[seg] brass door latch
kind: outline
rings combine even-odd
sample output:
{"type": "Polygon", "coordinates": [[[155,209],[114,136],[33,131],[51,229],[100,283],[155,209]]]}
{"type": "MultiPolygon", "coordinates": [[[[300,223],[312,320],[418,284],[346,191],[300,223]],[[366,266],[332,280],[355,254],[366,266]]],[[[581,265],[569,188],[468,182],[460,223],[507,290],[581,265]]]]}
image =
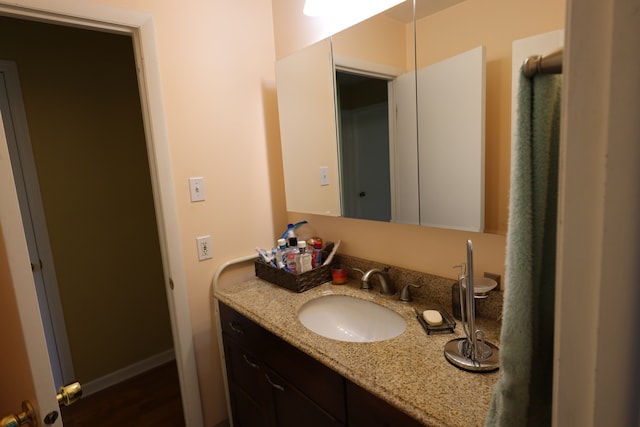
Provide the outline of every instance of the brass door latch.
{"type": "Polygon", "coordinates": [[[38,425],[35,410],[32,404],[28,401],[22,401],[22,408],[23,412],[15,415],[9,415],[1,419],[0,427],[15,427],[20,426],[37,427],[38,425]]]}
{"type": "Polygon", "coordinates": [[[75,382],[64,386],[60,388],[59,392],[56,397],[59,404],[67,406],[71,405],[82,397],[82,388],[79,382],[75,382]]]}
{"type": "MultiPolygon", "coordinates": [[[[0,427],[16,427],[20,426],[33,427],[38,427],[37,415],[33,406],[29,401],[22,401],[22,408],[23,412],[15,415],[9,415],[3,418],[0,423],[0,427]]],[[[80,399],[82,395],[82,388],[79,382],[76,382],[62,387],[56,397],[57,397],[58,404],[68,406],[80,399]]],[[[53,424],[58,416],[57,410],[55,411],[45,417],[45,424],[53,424]]]]}

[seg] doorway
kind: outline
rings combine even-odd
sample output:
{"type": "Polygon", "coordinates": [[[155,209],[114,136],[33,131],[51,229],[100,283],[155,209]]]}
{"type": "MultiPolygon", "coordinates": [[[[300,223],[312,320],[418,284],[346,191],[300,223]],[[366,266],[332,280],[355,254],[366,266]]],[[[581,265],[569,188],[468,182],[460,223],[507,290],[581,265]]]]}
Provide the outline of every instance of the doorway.
{"type": "Polygon", "coordinates": [[[389,222],[391,218],[390,142],[389,97],[389,80],[368,75],[359,74],[336,70],[336,76],[339,150],[340,154],[340,171],[342,202],[342,216],[353,218],[375,220],[389,222]]]}
{"type": "MultiPolygon", "coordinates": [[[[203,426],[203,416],[193,342],[186,278],[182,256],[178,216],[167,131],[162,95],[162,86],[153,17],[149,13],[105,5],[99,7],[87,2],[59,2],[47,4],[46,10],[24,0],[8,2],[0,0],[0,15],[16,17],[120,34],[127,34],[132,37],[144,119],[144,124],[150,163],[155,210],[161,246],[166,294],[168,299],[184,414],[188,427],[203,426]]],[[[30,333],[23,336],[29,356],[29,369],[32,374],[34,394],[29,393],[39,407],[41,413],[51,413],[59,410],[58,402],[51,391],[55,389],[48,359],[43,356],[42,349],[46,347],[39,318],[37,323],[30,320],[27,313],[39,310],[34,294],[27,290],[17,289],[17,302],[22,324],[30,333]]],[[[10,231],[11,240],[4,242],[9,262],[8,268],[22,282],[29,283],[34,279],[29,271],[23,232],[10,231]]],[[[12,229],[22,228],[16,206],[3,209],[3,217],[12,229]]],[[[14,179],[5,173],[0,178],[0,184],[15,187],[14,179]]],[[[10,191],[2,194],[11,203],[18,203],[14,193],[10,191]]],[[[23,374],[25,369],[17,369],[23,374]]]]}
{"type": "MultiPolygon", "coordinates": [[[[20,73],[25,107],[46,223],[55,266],[58,288],[44,287],[38,302],[50,305],[51,289],[58,292],[64,313],[63,325],[56,325],[56,319],[49,316],[52,331],[61,327],[69,338],[69,356],[73,361],[74,378],[68,378],[68,369],[55,382],[78,380],[84,383],[87,391],[96,391],[173,358],[173,345],[156,217],[132,40],[130,36],[80,29],[0,16],[0,58],[14,60],[20,73]]],[[[38,259],[36,249],[36,257],[31,257],[35,272],[51,267],[38,259]]],[[[60,356],[59,345],[57,338],[49,350],[60,356]]],[[[21,209],[31,204],[21,199],[21,209]]],[[[14,179],[24,182],[24,173],[14,179]]],[[[11,122],[3,110],[4,122],[11,122]]],[[[43,239],[37,239],[37,246],[42,246],[43,239]]],[[[25,134],[25,129],[13,133],[25,134]]]]}

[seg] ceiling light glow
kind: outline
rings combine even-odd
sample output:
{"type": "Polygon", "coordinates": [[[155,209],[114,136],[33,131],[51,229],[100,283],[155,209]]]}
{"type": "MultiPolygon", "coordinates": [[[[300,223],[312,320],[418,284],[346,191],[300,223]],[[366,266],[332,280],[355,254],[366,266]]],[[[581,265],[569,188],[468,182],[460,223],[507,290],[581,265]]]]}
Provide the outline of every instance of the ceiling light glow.
{"type": "Polygon", "coordinates": [[[306,16],[315,17],[328,17],[344,19],[354,18],[355,19],[365,19],[379,13],[404,1],[405,0],[306,0],[304,5],[303,12],[306,16]]]}

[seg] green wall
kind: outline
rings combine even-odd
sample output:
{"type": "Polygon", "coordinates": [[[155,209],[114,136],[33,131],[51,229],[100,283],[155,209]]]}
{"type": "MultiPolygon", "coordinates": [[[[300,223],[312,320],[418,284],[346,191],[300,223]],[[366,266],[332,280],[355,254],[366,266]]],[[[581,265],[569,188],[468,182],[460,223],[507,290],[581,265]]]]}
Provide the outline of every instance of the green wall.
{"type": "Polygon", "coordinates": [[[17,64],[63,307],[76,377],[80,381],[87,382],[172,348],[172,340],[150,179],[131,37],[0,17],[0,59],[15,61],[17,64]]]}

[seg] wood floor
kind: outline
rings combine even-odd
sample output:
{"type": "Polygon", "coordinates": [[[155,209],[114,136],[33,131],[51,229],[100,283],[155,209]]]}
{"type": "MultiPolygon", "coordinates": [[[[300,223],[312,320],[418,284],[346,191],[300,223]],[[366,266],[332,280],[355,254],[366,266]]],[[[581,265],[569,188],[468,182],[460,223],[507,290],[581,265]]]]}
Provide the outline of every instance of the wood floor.
{"type": "Polygon", "coordinates": [[[111,427],[115,426],[124,427],[185,427],[176,364],[172,361],[112,387],[86,397],[68,407],[61,407],[64,427],[111,427]]]}

